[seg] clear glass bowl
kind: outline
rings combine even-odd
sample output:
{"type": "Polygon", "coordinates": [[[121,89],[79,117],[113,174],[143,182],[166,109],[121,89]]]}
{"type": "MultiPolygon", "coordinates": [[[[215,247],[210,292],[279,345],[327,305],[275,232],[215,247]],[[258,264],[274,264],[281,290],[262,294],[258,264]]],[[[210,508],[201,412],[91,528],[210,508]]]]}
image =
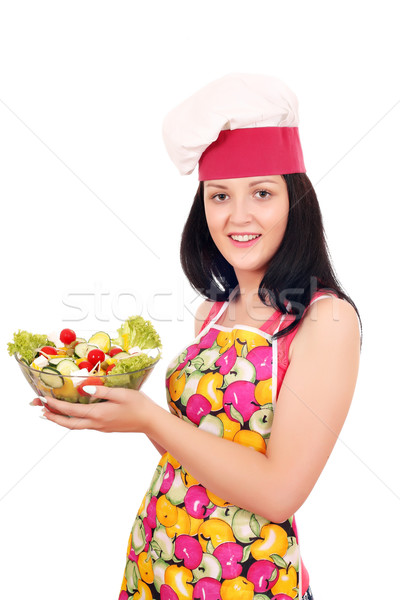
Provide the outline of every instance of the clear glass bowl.
{"type": "MultiPolygon", "coordinates": [[[[93,375],[79,375],[79,370],[77,375],[65,376],[61,376],[63,380],[63,387],[47,387],[40,377],[41,371],[31,367],[15,353],[13,354],[24,376],[36,394],[40,396],[51,396],[55,398],[69,402],[87,404],[102,401],[101,399],[80,392],[79,387],[85,380],[94,379],[92,385],[104,385],[108,387],[121,387],[135,390],[139,390],[151,373],[161,357],[160,353],[155,358],[155,362],[149,366],[135,371],[121,374],[93,375]],[[74,385],[72,377],[74,378],[76,385],[74,385]]],[[[87,385],[92,383],[88,380],[87,385]]],[[[57,378],[59,382],[58,374],[57,378]]]]}

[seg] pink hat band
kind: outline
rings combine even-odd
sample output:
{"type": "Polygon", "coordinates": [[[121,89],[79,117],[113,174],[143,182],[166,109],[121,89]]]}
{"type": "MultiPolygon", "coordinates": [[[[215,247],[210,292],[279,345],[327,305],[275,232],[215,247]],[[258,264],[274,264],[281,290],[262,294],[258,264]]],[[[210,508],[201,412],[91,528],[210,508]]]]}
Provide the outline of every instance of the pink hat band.
{"type": "Polygon", "coordinates": [[[218,138],[208,146],[201,156],[199,162],[199,181],[269,175],[274,175],[306,172],[299,135],[298,127],[268,126],[266,127],[242,128],[220,131],[218,138]]]}

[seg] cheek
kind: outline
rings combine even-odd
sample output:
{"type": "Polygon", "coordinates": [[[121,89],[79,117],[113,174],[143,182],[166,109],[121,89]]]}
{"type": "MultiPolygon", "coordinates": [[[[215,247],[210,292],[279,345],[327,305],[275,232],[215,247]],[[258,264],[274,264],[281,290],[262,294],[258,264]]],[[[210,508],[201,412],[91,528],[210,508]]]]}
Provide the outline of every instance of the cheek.
{"type": "Polygon", "coordinates": [[[206,207],[205,212],[207,224],[211,235],[214,240],[223,234],[223,229],[225,220],[221,210],[215,210],[211,207],[206,207]]]}

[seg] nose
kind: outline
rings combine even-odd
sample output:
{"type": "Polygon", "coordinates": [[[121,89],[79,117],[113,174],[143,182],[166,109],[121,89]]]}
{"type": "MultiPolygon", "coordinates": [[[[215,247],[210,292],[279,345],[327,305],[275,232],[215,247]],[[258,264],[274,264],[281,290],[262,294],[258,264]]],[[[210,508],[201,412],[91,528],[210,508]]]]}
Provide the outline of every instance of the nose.
{"type": "Polygon", "coordinates": [[[238,197],[232,202],[231,207],[231,211],[230,220],[232,224],[236,224],[241,225],[248,223],[252,220],[252,214],[251,216],[250,206],[246,198],[242,197],[238,197]]]}

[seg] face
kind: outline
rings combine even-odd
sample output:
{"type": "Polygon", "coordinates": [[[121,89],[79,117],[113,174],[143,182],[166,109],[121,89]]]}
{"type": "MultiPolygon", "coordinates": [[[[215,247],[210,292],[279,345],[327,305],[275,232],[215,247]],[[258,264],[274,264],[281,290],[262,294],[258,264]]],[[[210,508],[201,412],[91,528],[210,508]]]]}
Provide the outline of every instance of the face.
{"type": "Polygon", "coordinates": [[[286,183],[282,175],[263,176],[204,181],[204,205],[207,222],[212,239],[223,256],[233,267],[239,279],[241,273],[251,271],[260,278],[265,274],[269,262],[276,252],[284,236],[287,224],[289,208],[289,199],[286,183]]]}

